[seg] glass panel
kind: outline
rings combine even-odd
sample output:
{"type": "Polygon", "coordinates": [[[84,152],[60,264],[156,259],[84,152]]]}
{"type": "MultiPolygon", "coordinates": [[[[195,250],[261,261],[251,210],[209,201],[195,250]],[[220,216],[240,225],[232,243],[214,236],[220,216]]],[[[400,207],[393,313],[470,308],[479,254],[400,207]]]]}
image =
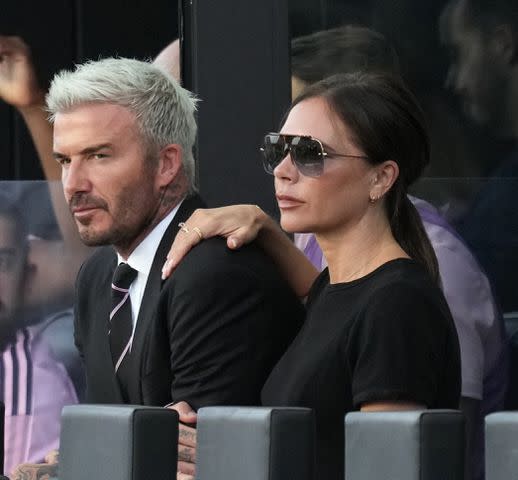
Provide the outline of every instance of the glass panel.
{"type": "Polygon", "coordinates": [[[433,203],[456,228],[490,278],[500,306],[504,312],[518,311],[518,285],[513,281],[518,263],[518,209],[513,207],[518,173],[518,151],[515,144],[518,134],[518,112],[513,110],[517,97],[511,81],[513,62],[506,62],[503,49],[490,51],[490,42],[504,41],[498,32],[513,32],[513,2],[502,2],[499,7],[489,1],[486,8],[472,6],[470,2],[413,2],[408,0],[359,2],[341,2],[334,0],[308,1],[305,16],[293,2],[290,14],[292,31],[305,35],[292,38],[292,94],[296,97],[308,84],[331,74],[363,70],[380,71],[401,74],[418,98],[426,116],[431,143],[431,162],[426,172],[427,178],[418,182],[412,190],[413,194],[433,203]]]}
{"type": "MultiPolygon", "coordinates": [[[[61,408],[65,405],[77,403],[84,393],[84,378],[80,359],[73,340],[73,308],[74,282],[78,268],[85,256],[85,250],[76,237],[64,238],[55,217],[47,183],[42,181],[26,182],[0,182],[0,400],[4,402],[6,410],[5,429],[5,471],[10,472],[18,463],[41,461],[47,453],[58,446],[61,408]]],[[[53,183],[50,189],[61,189],[60,183],[53,183]]],[[[55,207],[64,209],[64,200],[55,207]]]]}

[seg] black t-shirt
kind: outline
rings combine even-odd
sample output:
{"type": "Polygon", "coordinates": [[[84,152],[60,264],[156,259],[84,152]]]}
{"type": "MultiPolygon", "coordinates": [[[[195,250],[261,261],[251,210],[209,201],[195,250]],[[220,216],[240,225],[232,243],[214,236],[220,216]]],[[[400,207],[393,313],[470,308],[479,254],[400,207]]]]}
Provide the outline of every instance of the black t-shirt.
{"type": "Polygon", "coordinates": [[[412,259],[397,259],[383,265],[363,278],[346,283],[330,284],[327,268],[315,281],[308,298],[306,322],[292,344],[273,370],[263,389],[262,400],[264,405],[309,407],[315,411],[317,448],[317,479],[339,479],[344,477],[344,415],[368,402],[400,400],[419,403],[429,408],[458,408],[461,381],[458,339],[448,307],[440,289],[432,283],[424,269],[412,259]]]}

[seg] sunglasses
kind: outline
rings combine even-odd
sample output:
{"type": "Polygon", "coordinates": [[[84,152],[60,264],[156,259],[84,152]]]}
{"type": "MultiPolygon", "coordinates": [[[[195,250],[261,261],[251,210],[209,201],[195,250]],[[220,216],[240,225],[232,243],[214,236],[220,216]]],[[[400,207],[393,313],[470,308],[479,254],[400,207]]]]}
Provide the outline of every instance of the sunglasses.
{"type": "Polygon", "coordinates": [[[277,133],[268,133],[264,138],[264,142],[260,150],[263,154],[263,165],[266,172],[273,175],[273,171],[282,161],[288,153],[293,163],[301,174],[311,177],[317,177],[322,175],[324,167],[324,161],[326,157],[341,157],[360,158],[367,159],[367,156],[332,153],[325,152],[323,145],[321,141],[310,136],[292,135],[288,135],[277,133]]]}

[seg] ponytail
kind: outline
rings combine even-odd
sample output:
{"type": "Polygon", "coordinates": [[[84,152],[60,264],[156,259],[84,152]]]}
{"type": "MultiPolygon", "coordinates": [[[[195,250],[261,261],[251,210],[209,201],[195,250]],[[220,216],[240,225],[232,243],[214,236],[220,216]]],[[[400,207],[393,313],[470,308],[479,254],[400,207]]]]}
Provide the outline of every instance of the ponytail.
{"type": "Polygon", "coordinates": [[[395,239],[410,257],[421,264],[427,271],[434,282],[440,285],[439,267],[436,255],[428,236],[425,230],[420,216],[417,210],[406,194],[400,186],[400,182],[397,181],[387,198],[387,205],[392,233],[395,239]]]}

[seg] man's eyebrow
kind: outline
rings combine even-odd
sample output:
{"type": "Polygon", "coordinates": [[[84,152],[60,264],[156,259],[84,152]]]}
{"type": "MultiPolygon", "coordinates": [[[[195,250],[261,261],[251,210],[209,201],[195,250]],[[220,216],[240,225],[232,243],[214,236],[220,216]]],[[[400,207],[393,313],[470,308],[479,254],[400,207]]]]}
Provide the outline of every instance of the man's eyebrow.
{"type": "MultiPolygon", "coordinates": [[[[100,150],[113,148],[111,143],[103,143],[101,144],[90,146],[85,148],[79,152],[82,155],[86,155],[94,153],[99,151],[100,150]]],[[[61,159],[68,158],[67,155],[63,154],[59,152],[53,152],[53,157],[58,160],[61,159]]]]}
{"type": "Polygon", "coordinates": [[[100,150],[112,148],[112,144],[110,143],[101,143],[103,144],[94,145],[86,148],[80,151],[80,154],[84,155],[94,153],[100,150]]]}

